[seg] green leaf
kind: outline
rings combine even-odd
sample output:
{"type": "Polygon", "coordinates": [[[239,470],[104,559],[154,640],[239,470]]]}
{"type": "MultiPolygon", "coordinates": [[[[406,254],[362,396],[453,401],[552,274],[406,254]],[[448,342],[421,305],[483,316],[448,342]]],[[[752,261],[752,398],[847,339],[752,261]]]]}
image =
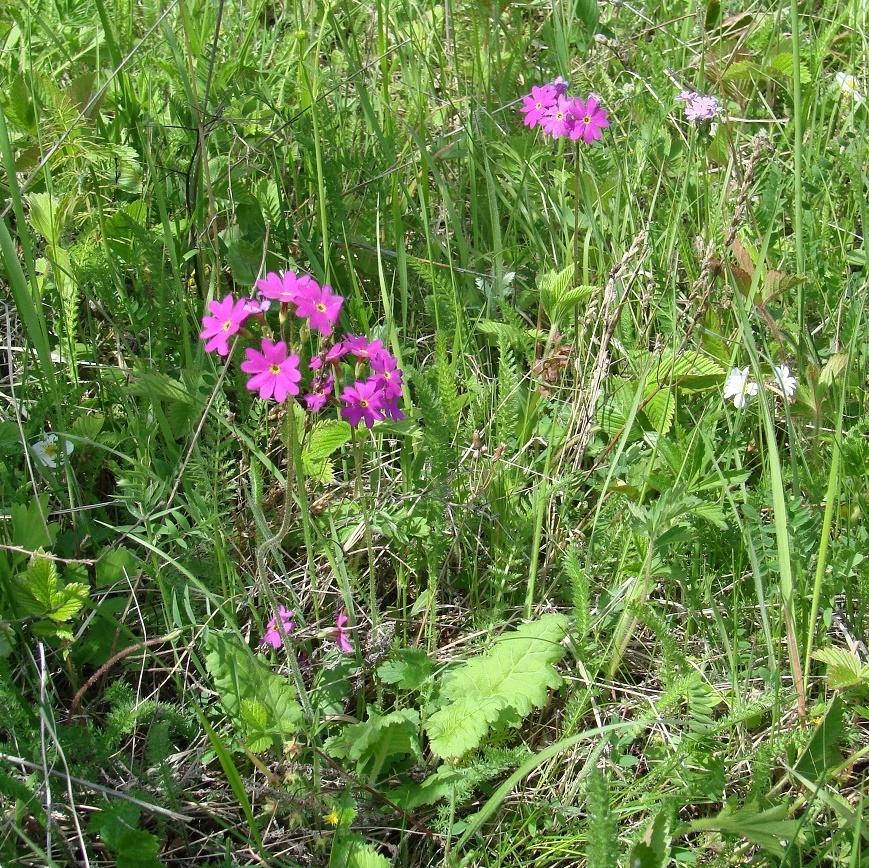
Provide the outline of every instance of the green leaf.
{"type": "Polygon", "coordinates": [[[794,768],[798,774],[814,783],[823,784],[827,779],[831,771],[842,762],[842,756],[837,745],[843,734],[843,702],[838,693],[833,699],[823,719],[815,730],[794,768]]]}
{"type": "Polygon", "coordinates": [[[813,651],[812,658],[826,664],[828,668],[826,674],[828,686],[834,690],[842,690],[855,687],[869,687],[869,665],[863,664],[855,653],[844,649],[829,647],[813,651]]]}
{"type": "Polygon", "coordinates": [[[553,666],[565,653],[561,643],[567,631],[567,618],[553,614],[523,625],[516,630],[502,635],[490,651],[456,669],[448,675],[442,689],[443,706],[428,718],[426,729],[432,751],[441,758],[459,757],[479,746],[484,736],[505,710],[512,710],[522,719],[535,707],[542,707],[548,699],[548,688],[558,688],[563,681],[553,666]]]}
{"type": "Polygon", "coordinates": [[[433,804],[438,801],[451,797],[457,786],[460,786],[466,775],[465,771],[453,767],[449,765],[441,765],[436,772],[428,777],[421,784],[410,783],[391,791],[387,794],[392,801],[407,810],[413,810],[420,806],[433,804]]]}
{"type": "Polygon", "coordinates": [[[651,395],[643,406],[643,410],[650,423],[661,436],[666,435],[670,429],[675,416],[676,406],[676,398],[674,392],[667,388],[660,388],[651,395]]]}
{"type": "Polygon", "coordinates": [[[369,707],[369,720],[345,727],[339,735],[326,741],[326,751],[334,757],[349,759],[356,763],[358,770],[373,771],[375,775],[388,757],[421,756],[418,738],[419,732],[419,712],[415,709],[405,709],[382,715],[369,707]]]}
{"type": "Polygon", "coordinates": [[[244,709],[250,710],[254,702],[266,710],[265,724],[261,727],[286,739],[295,733],[301,718],[301,709],[295,698],[294,690],[287,680],[273,673],[269,667],[254,655],[249,647],[238,642],[229,635],[212,630],[208,632],[205,642],[208,652],[205,660],[207,669],[212,678],[223,705],[239,727],[243,739],[248,736],[250,729],[244,718],[244,709]]]}
{"type": "Polygon", "coordinates": [[[669,811],[665,809],[660,811],[646,829],[642,841],[638,842],[632,850],[627,864],[632,868],[665,868],[669,861],[671,835],[669,811]]]}
{"type": "Polygon", "coordinates": [[[788,805],[781,804],[762,811],[756,801],[739,808],[728,805],[714,818],[697,820],[689,824],[688,831],[714,830],[735,835],[748,840],[777,856],[783,855],[786,847],[797,837],[801,825],[799,820],[788,818],[788,805]]]}
{"type": "Polygon", "coordinates": [[[538,277],[538,284],[541,302],[550,322],[555,322],[557,306],[566,295],[574,277],[574,266],[572,263],[560,271],[548,271],[538,277]]]}
{"type": "Polygon", "coordinates": [[[381,681],[387,684],[394,684],[404,690],[413,691],[419,689],[426,680],[431,677],[433,670],[433,665],[423,649],[410,647],[398,650],[393,658],[386,661],[378,668],[377,673],[381,681]]]}

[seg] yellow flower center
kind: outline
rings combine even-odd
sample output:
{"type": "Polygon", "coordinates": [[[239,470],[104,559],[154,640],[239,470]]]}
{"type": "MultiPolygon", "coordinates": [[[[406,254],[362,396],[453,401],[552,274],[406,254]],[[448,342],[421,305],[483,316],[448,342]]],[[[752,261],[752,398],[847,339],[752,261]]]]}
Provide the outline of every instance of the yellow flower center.
{"type": "Polygon", "coordinates": [[[281,369],[279,365],[272,364],[269,369],[270,373],[276,376],[281,373],[281,369]]]}
{"type": "Polygon", "coordinates": [[[233,324],[231,320],[226,320],[222,325],[222,330],[227,331],[231,329],[233,324]]]}

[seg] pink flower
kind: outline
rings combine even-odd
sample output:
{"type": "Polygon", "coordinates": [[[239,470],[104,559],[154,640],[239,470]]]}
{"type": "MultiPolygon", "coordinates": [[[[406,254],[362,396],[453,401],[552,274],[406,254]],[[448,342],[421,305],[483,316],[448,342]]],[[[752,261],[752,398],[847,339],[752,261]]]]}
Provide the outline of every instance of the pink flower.
{"type": "Polygon", "coordinates": [[[229,351],[228,340],[233,334],[237,333],[249,314],[245,306],[246,299],[235,301],[229,293],[221,302],[214,300],[210,302],[208,306],[212,316],[204,315],[202,321],[203,328],[199,338],[206,340],[205,350],[209,352],[215,351],[222,356],[228,355],[229,351]]]}
{"type": "Polygon", "coordinates": [[[562,76],[558,76],[555,80],[553,80],[549,86],[551,86],[555,92],[557,96],[562,96],[566,94],[569,84],[562,76]]]}
{"type": "Polygon", "coordinates": [[[312,286],[297,294],[296,313],[300,318],[307,318],[311,329],[320,331],[323,336],[327,337],[332,334],[333,327],[338,319],[343,301],[343,297],[332,294],[331,286],[325,285],[321,288],[312,282],[312,286]]]}
{"type": "Polygon", "coordinates": [[[359,422],[364,420],[366,427],[370,429],[375,422],[384,418],[382,410],[383,400],[383,394],[379,384],[375,378],[371,378],[365,381],[357,381],[354,386],[346,387],[339,399],[349,405],[341,410],[341,415],[353,426],[357,426],[359,422]]]}
{"type": "Polygon", "coordinates": [[[695,92],[686,90],[681,92],[677,97],[677,100],[687,103],[693,102],[699,95],[695,92]]]}
{"type": "Polygon", "coordinates": [[[267,299],[246,298],[242,299],[244,305],[244,311],[250,315],[259,315],[270,309],[271,304],[271,300],[267,299]]]}
{"type": "Polygon", "coordinates": [[[279,275],[273,272],[268,273],[265,279],[261,279],[256,282],[256,287],[264,298],[276,300],[284,304],[297,304],[300,297],[305,294],[311,292],[313,288],[320,289],[313,278],[308,275],[297,276],[294,272],[288,271],[279,275]]]}
{"type": "Polygon", "coordinates": [[[389,398],[384,398],[382,409],[385,418],[390,418],[396,421],[401,421],[405,419],[405,415],[399,407],[398,404],[399,397],[397,394],[395,397],[389,398]]]}
{"type": "Polygon", "coordinates": [[[547,84],[537,87],[532,87],[531,94],[523,97],[523,105],[521,110],[525,115],[523,123],[530,128],[542,124],[548,110],[555,105],[559,94],[554,84],[547,84]]]}
{"type": "Polygon", "coordinates": [[[299,368],[299,355],[287,355],[287,344],[282,341],[275,343],[267,339],[262,340],[262,353],[252,348],[246,348],[247,360],[241,363],[240,368],[247,373],[253,374],[247,384],[248,390],[259,390],[259,396],[263,401],[272,397],[281,404],[290,395],[298,395],[299,391],[298,383],[301,379],[299,368]]]}
{"type": "Polygon", "coordinates": [[[354,651],[353,647],[348,637],[348,632],[345,628],[349,621],[347,614],[342,610],[337,617],[335,635],[335,639],[340,650],[344,653],[352,654],[354,651]]]}
{"type": "Polygon", "coordinates": [[[684,114],[686,120],[700,123],[713,120],[721,113],[721,107],[715,97],[694,94],[692,99],[685,105],[684,114]]]}
{"type": "Polygon", "coordinates": [[[399,369],[397,360],[387,352],[371,360],[370,364],[372,372],[376,375],[375,379],[379,382],[385,399],[399,398],[402,392],[402,386],[403,372],[399,369]]]}
{"type": "Polygon", "coordinates": [[[610,126],[607,117],[607,112],[602,108],[594,95],[590,95],[587,101],[576,98],[570,103],[570,113],[572,121],[569,132],[570,138],[574,140],[581,139],[588,144],[601,139],[601,129],[610,126]]]}
{"type": "Polygon", "coordinates": [[[570,127],[570,109],[571,101],[562,96],[557,98],[556,103],[547,109],[546,113],[541,122],[544,131],[555,138],[559,138],[568,134],[570,127]]]}
{"type": "Polygon", "coordinates": [[[340,358],[348,352],[348,351],[341,340],[326,349],[324,353],[321,349],[321,355],[312,358],[309,363],[309,367],[314,370],[319,370],[324,364],[329,365],[336,364],[340,358]]]}
{"type": "MultiPolygon", "coordinates": [[[[282,639],[280,631],[277,625],[277,618],[273,618],[268,622],[266,632],[260,641],[260,645],[268,645],[276,649],[280,648],[282,643],[282,639]]],[[[292,631],[294,626],[291,619],[294,614],[292,610],[287,610],[283,605],[279,605],[279,616],[283,627],[284,633],[288,634],[292,631]]]]}
{"type": "Polygon", "coordinates": [[[379,354],[385,352],[384,346],[381,340],[370,341],[364,336],[347,335],[343,342],[347,352],[355,356],[360,360],[369,360],[375,357],[379,354]]]}
{"type": "Polygon", "coordinates": [[[312,382],[311,386],[312,392],[302,397],[309,412],[317,412],[323,408],[332,394],[334,386],[334,376],[330,373],[325,379],[321,377],[316,377],[312,382]]]}

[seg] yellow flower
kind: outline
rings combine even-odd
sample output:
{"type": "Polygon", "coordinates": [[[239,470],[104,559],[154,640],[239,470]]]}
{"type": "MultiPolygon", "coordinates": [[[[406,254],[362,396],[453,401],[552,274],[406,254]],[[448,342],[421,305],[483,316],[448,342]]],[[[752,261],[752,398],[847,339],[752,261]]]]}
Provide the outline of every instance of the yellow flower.
{"type": "Polygon", "coordinates": [[[327,823],[334,827],[338,826],[340,822],[340,815],[337,809],[334,806],[331,810],[324,818],[327,823]]]}

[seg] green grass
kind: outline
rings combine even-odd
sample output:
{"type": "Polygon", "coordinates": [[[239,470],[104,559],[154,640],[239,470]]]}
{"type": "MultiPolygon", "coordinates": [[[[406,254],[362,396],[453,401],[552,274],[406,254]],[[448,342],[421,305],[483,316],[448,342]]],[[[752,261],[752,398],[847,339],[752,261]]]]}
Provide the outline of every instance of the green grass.
{"type": "Polygon", "coordinates": [[[368,4],[23,0],[0,10],[0,291],[3,341],[0,384],[0,863],[27,865],[637,866],[696,865],[869,865],[865,811],[869,708],[867,517],[869,343],[867,325],[867,102],[843,91],[836,73],[851,73],[865,97],[869,43],[862,0],[721,7],[695,4],[437,4],[421,0],[368,4]],[[198,337],[208,301],[251,294],[257,278],[282,269],[309,274],[345,298],[338,330],[381,340],[404,370],[403,420],[347,432],[333,405],[318,416],[259,399],[245,387],[240,345],[228,359],[207,353],[198,337]],[[575,95],[599,94],[612,122],[594,147],[524,128],[519,97],[561,74],[575,95]],[[716,96],[725,110],[714,127],[689,124],[676,97],[684,88],[716,96]],[[730,370],[746,369],[758,392],[739,408],[722,394],[730,370]],[[280,649],[259,646],[280,604],[294,613],[280,649]],[[46,466],[32,447],[50,433],[59,435],[57,467],[46,466]],[[775,387],[773,367],[786,364],[799,383],[790,400],[775,387]],[[346,612],[352,654],[336,646],[336,617],[346,612]]]}

